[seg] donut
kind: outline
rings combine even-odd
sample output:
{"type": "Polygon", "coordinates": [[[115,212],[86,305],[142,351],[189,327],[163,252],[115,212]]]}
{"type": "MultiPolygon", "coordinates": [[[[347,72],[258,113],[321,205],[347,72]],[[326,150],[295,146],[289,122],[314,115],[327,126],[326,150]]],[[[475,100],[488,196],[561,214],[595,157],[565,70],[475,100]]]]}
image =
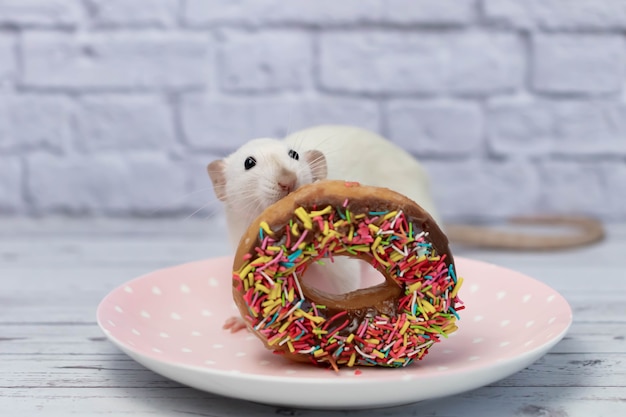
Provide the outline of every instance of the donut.
{"type": "Polygon", "coordinates": [[[464,308],[458,296],[463,279],[456,276],[453,257],[449,250],[447,238],[429,214],[408,198],[389,189],[361,185],[357,183],[327,180],[304,186],[267,208],[251,225],[240,241],[233,263],[233,294],[234,300],[247,326],[269,349],[290,359],[332,368],[362,366],[403,367],[423,358],[431,347],[457,330],[458,312],[464,308]],[[344,294],[328,294],[310,286],[302,279],[308,267],[314,262],[332,261],[337,256],[347,256],[364,260],[384,276],[384,283],[344,294]]]}

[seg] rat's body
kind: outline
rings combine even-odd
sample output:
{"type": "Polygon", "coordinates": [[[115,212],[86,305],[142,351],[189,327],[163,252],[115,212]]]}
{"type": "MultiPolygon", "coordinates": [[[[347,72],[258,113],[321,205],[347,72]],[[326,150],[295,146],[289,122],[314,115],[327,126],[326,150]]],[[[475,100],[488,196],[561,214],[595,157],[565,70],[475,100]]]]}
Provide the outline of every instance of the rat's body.
{"type": "Polygon", "coordinates": [[[323,125],[293,133],[285,138],[284,142],[299,152],[314,149],[323,153],[326,159],[327,172],[327,179],[353,181],[372,186],[385,187],[405,195],[423,207],[440,224],[440,220],[431,194],[428,175],[419,162],[407,152],[375,133],[367,130],[351,126],[333,125],[323,125]]]}
{"type": "MultiPolygon", "coordinates": [[[[367,185],[386,187],[405,195],[427,210],[437,222],[441,223],[430,191],[428,176],[418,161],[405,151],[373,132],[350,126],[324,125],[303,130],[292,134],[283,140],[271,139],[257,139],[249,142],[225,159],[211,163],[208,168],[217,195],[225,204],[228,228],[232,244],[236,247],[240,238],[253,220],[267,207],[301,185],[325,178],[358,182],[367,185]]],[[[577,225],[584,232],[577,236],[533,236],[499,232],[480,227],[465,226],[458,228],[451,226],[446,228],[451,240],[478,246],[523,249],[540,249],[561,248],[589,243],[603,238],[603,230],[597,223],[586,219],[566,219],[560,223],[577,225]]],[[[334,265],[325,273],[342,278],[334,282],[336,292],[344,292],[359,288],[359,264],[348,258],[338,257],[334,265]]]]}

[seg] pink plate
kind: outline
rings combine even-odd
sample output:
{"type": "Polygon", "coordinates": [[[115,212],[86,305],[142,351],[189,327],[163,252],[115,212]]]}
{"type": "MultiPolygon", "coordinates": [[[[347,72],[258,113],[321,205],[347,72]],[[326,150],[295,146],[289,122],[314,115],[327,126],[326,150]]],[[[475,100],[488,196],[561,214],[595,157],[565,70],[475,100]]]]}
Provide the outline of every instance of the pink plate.
{"type": "MultiPolygon", "coordinates": [[[[433,346],[424,360],[403,369],[368,368],[344,369],[337,373],[305,364],[293,363],[265,349],[256,337],[244,331],[234,334],[221,329],[224,321],[237,313],[232,300],[230,279],[232,258],[215,258],[156,271],[133,280],[111,292],[99,305],[97,313],[98,323],[110,340],[131,357],[151,370],[186,385],[227,396],[269,404],[313,408],[359,408],[396,405],[455,394],[491,383],[517,372],[537,360],[563,338],[572,321],[571,308],[563,297],[545,284],[517,272],[490,264],[462,258],[456,258],[458,274],[466,279],[460,295],[467,307],[462,313],[458,331],[449,338],[433,346]]],[[[377,272],[372,269],[370,279],[377,279],[377,272]]]]}

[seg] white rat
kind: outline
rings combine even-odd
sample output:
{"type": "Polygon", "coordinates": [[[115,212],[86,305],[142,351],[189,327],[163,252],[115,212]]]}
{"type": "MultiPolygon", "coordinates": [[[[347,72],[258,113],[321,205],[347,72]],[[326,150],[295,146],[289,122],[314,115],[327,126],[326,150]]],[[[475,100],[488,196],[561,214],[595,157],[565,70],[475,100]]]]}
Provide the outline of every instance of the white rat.
{"type": "MultiPolygon", "coordinates": [[[[437,222],[441,224],[430,189],[428,176],[419,162],[408,153],[374,132],[351,126],[324,125],[295,132],[282,140],[265,138],[251,140],[226,158],[211,162],[207,168],[217,197],[224,203],[229,236],[234,249],[251,222],[267,207],[301,186],[325,178],[358,182],[362,184],[390,188],[412,199],[429,212],[437,222]]],[[[444,229],[452,241],[477,246],[516,249],[549,249],[569,247],[590,243],[601,239],[604,235],[602,225],[590,219],[563,217],[529,219],[532,222],[573,225],[580,229],[579,235],[539,236],[494,231],[484,227],[447,225],[444,229]]],[[[318,281],[315,286],[326,291],[343,293],[360,288],[361,266],[360,261],[343,257],[336,257],[334,263],[324,267],[314,264],[309,268],[318,281]]],[[[224,325],[235,331],[246,326],[239,319],[231,319],[224,325]]]]}
{"type": "Polygon", "coordinates": [[[324,178],[359,182],[363,184],[390,188],[407,196],[426,209],[445,230],[452,242],[482,247],[538,250],[564,248],[588,244],[602,239],[604,235],[602,225],[593,219],[565,216],[537,217],[513,219],[517,222],[575,226],[580,233],[572,235],[549,236],[502,232],[479,226],[453,225],[442,225],[430,189],[428,175],[419,162],[408,153],[376,133],[356,127],[339,125],[323,125],[296,132],[281,140],[268,138],[251,140],[226,158],[212,162],[207,168],[217,196],[225,204],[228,230],[234,248],[251,221],[268,206],[300,186],[324,178]]]}

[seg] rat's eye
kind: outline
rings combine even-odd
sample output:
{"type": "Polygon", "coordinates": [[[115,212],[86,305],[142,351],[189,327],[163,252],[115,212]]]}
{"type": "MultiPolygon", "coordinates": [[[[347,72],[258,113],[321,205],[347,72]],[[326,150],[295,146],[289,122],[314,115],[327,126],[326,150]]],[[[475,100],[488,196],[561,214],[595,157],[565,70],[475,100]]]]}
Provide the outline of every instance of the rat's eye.
{"type": "Polygon", "coordinates": [[[249,157],[245,160],[244,164],[245,170],[248,170],[252,168],[256,165],[256,161],[254,157],[249,157]]]}
{"type": "Polygon", "coordinates": [[[292,159],[299,160],[299,155],[296,151],[291,149],[292,150],[289,150],[288,154],[292,159]]]}

